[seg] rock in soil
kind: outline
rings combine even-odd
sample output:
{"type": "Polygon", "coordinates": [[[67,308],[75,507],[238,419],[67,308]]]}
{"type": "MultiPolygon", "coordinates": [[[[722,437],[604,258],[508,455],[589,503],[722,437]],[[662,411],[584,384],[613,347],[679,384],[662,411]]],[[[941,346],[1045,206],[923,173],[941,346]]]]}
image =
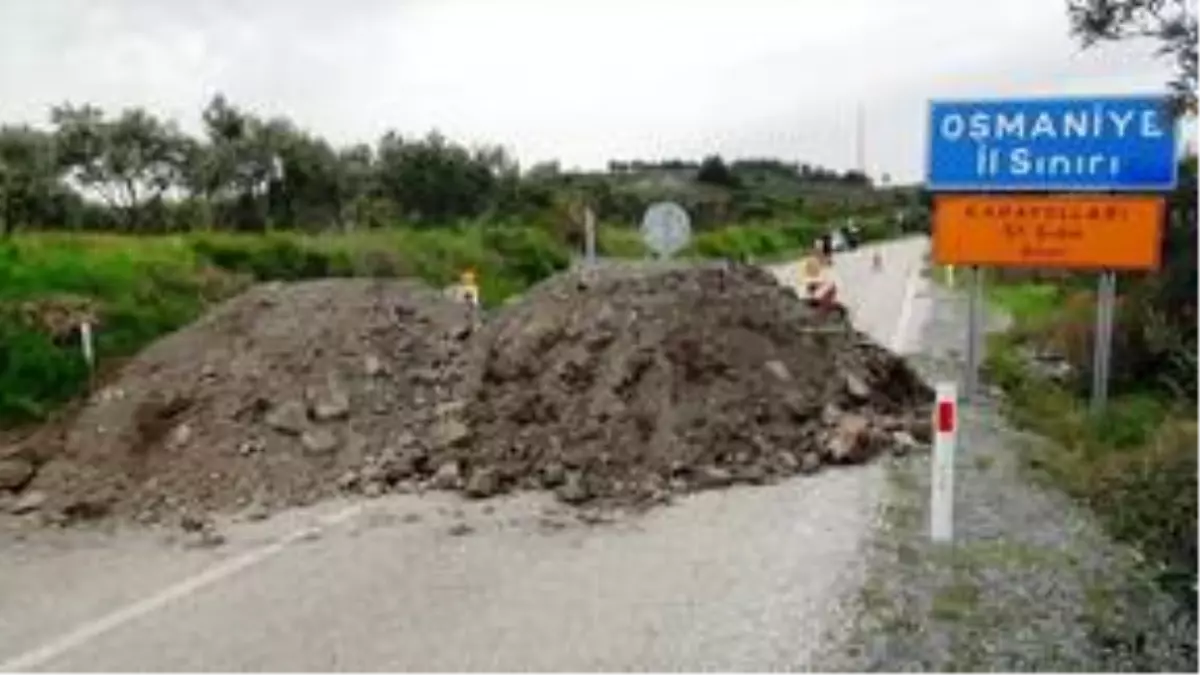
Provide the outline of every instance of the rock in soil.
{"type": "Polygon", "coordinates": [[[464,490],[466,496],[477,499],[489,497],[499,492],[501,486],[499,477],[495,469],[488,467],[481,467],[471,473],[464,490]]]}
{"type": "Polygon", "coordinates": [[[333,432],[327,429],[313,429],[304,433],[301,438],[301,443],[305,451],[312,455],[326,455],[333,452],[338,448],[339,440],[333,432]]]}
{"type": "Polygon", "coordinates": [[[842,416],[837,425],[830,434],[827,443],[827,456],[833,461],[839,463],[849,463],[861,461],[869,445],[870,422],[865,416],[854,414],[847,414],[842,416]]]}
{"type": "Polygon", "coordinates": [[[33,463],[22,458],[12,457],[10,458],[0,459],[0,492],[5,490],[16,491],[21,489],[34,477],[35,467],[33,463]]]}
{"type": "Polygon", "coordinates": [[[297,436],[309,425],[306,408],[303,403],[297,400],[289,400],[282,403],[272,409],[265,419],[267,426],[281,433],[297,436]]]}
{"type": "Polygon", "coordinates": [[[434,489],[443,490],[456,489],[461,482],[461,473],[457,461],[446,461],[440,465],[433,476],[430,481],[430,487],[434,489]]]}
{"type": "Polygon", "coordinates": [[[9,506],[9,512],[14,515],[22,515],[36,511],[42,508],[47,503],[47,497],[46,493],[35,490],[31,490],[25,492],[17,497],[9,506]]]}

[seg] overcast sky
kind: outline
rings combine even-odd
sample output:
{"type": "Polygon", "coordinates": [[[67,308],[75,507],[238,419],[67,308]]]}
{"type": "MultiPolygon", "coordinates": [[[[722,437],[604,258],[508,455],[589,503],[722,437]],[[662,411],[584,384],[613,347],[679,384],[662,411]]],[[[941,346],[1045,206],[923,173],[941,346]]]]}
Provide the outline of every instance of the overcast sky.
{"type": "Polygon", "coordinates": [[[200,110],[216,91],[263,114],[283,113],[336,142],[373,141],[387,128],[414,135],[435,127],[457,140],[504,144],[526,164],[559,157],[565,166],[598,167],[610,158],[772,155],[845,169],[855,165],[855,109],[860,104],[865,112],[867,170],[907,182],[921,178],[926,101],[939,97],[1160,91],[1170,74],[1169,64],[1151,59],[1148,44],[1082,52],[1068,35],[1064,0],[395,0],[0,0],[0,122],[45,123],[50,105],[63,101],[92,102],[107,109],[139,104],[197,130],[200,110]]]}

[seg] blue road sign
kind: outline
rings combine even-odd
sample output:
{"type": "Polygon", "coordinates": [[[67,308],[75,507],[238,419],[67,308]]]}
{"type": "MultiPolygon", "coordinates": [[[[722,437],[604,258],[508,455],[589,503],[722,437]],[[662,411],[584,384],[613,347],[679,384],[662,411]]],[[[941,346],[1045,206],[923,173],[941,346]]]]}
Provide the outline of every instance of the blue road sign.
{"type": "Polygon", "coordinates": [[[1108,191],[1149,192],[1173,189],[1177,178],[1175,125],[1166,98],[1150,96],[961,101],[935,101],[930,104],[926,186],[930,191],[1108,191]]]}

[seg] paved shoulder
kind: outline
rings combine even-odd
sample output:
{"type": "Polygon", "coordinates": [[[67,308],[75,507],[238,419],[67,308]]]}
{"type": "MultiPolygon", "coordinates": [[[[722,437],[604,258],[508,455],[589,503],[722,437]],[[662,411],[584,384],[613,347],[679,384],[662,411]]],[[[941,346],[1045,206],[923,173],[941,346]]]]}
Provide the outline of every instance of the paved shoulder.
{"type": "MultiPolygon", "coordinates": [[[[1196,628],[1192,620],[1156,588],[1134,552],[1109,540],[1092,516],[1055,491],[1034,483],[1018,463],[1017,450],[1035,440],[1010,428],[994,404],[986,401],[964,410],[956,462],[955,541],[953,547],[932,546],[927,536],[929,481],[928,457],[909,457],[886,465],[887,495],[867,582],[860,596],[856,636],[821,666],[828,669],[878,671],[1140,671],[1193,672],[1196,668],[1196,628]]],[[[965,302],[942,289],[932,289],[934,309],[923,333],[918,366],[930,379],[958,378],[957,352],[965,333],[965,302]]]]}

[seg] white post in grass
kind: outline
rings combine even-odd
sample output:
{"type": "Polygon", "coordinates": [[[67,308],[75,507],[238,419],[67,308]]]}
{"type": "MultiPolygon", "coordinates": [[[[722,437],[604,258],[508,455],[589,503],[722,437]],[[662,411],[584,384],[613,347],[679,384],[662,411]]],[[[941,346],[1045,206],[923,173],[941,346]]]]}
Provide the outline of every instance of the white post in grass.
{"type": "Polygon", "coordinates": [[[932,462],[932,487],[930,513],[930,536],[934,542],[950,542],[953,536],[954,461],[956,452],[958,428],[958,405],[957,386],[953,381],[936,384],[936,401],[933,420],[934,442],[932,462]]]}

